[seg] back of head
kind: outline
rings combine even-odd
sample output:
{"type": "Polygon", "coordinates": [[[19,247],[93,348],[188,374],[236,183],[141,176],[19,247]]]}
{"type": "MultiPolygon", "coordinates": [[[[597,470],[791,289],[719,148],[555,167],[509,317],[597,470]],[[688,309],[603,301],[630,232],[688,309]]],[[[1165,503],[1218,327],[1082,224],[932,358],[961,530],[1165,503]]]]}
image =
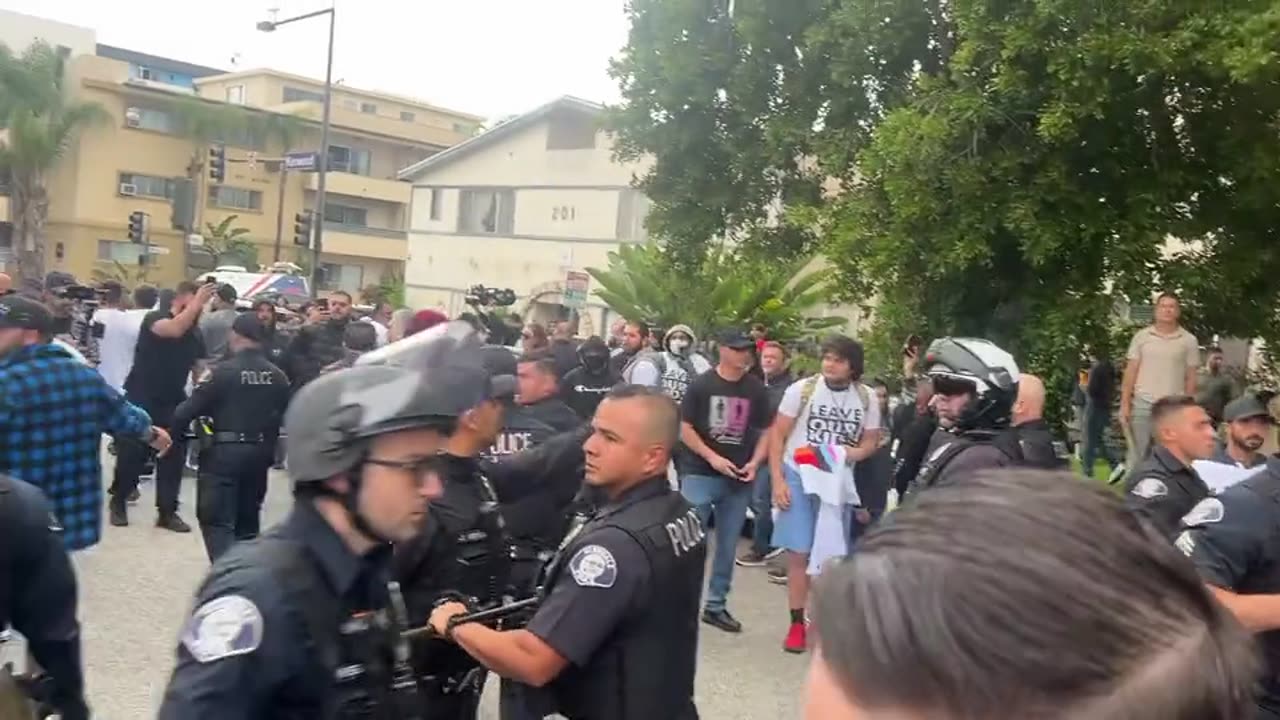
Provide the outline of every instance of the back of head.
{"type": "Polygon", "coordinates": [[[146,285],[136,287],[133,293],[133,301],[135,309],[144,309],[149,310],[155,307],[159,298],[159,291],[154,286],[146,285]]]}
{"type": "Polygon", "coordinates": [[[954,720],[1049,718],[1089,720],[1193,720],[1248,717],[1255,666],[1250,637],[1210,595],[1187,561],[1127,512],[1115,496],[1070,474],[1012,470],[982,473],[968,481],[921,494],[859,540],[858,552],[824,574],[814,599],[822,662],[850,704],[862,710],[893,710],[906,717],[954,720]]]}
{"type": "Polygon", "coordinates": [[[377,344],[376,328],[370,323],[364,322],[348,323],[343,332],[343,344],[347,349],[358,352],[366,352],[374,349],[377,344]]]}

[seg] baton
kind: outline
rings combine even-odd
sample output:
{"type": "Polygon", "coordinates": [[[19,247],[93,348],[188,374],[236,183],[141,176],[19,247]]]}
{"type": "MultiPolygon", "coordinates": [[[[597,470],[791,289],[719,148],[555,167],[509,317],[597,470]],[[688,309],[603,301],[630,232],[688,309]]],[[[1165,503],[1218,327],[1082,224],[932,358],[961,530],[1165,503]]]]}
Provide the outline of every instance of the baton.
{"type": "MultiPolygon", "coordinates": [[[[535,596],[494,608],[455,616],[452,620],[453,626],[470,623],[483,622],[502,618],[528,608],[537,606],[541,598],[535,596]]],[[[429,624],[419,627],[402,631],[401,636],[406,639],[411,639],[423,636],[440,636],[429,624]]]]}

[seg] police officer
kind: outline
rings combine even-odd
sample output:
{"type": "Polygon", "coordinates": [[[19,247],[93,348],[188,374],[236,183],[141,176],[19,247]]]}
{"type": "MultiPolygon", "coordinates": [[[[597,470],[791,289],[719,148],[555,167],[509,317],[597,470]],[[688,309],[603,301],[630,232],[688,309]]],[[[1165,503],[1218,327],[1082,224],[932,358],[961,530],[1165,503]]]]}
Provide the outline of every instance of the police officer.
{"type": "Polygon", "coordinates": [[[597,336],[591,336],[579,347],[577,353],[580,364],[565,375],[560,382],[562,398],[583,420],[589,420],[606,393],[621,381],[621,373],[611,366],[609,350],[603,339],[597,336]]]}
{"type": "MultiPolygon", "coordinates": [[[[505,405],[503,416],[503,425],[492,445],[482,453],[488,460],[497,460],[538,446],[557,433],[556,429],[538,417],[529,407],[512,402],[505,405]]],[[[488,345],[482,348],[484,368],[493,376],[517,376],[517,359],[508,348],[499,346],[488,345]]]]}
{"type": "Polygon", "coordinates": [[[559,713],[572,720],[588,718],[684,720],[697,717],[693,694],[701,587],[706,551],[703,530],[692,507],[667,484],[666,468],[678,436],[679,416],[675,403],[658,389],[625,385],[611,392],[598,408],[586,446],[586,481],[608,497],[576,534],[569,535],[548,570],[545,600],[525,629],[501,631],[478,624],[455,624],[454,619],[468,609],[459,602],[444,603],[431,614],[430,625],[492,670],[542,691],[540,714],[559,713]]]}
{"type": "Polygon", "coordinates": [[[29,651],[51,682],[48,703],[58,710],[64,720],[87,720],[90,715],[84,695],[79,625],[77,621],[77,584],[68,553],[58,535],[60,528],[48,501],[36,486],[0,474],[0,630],[10,625],[27,639],[29,651]]]}
{"type": "Polygon", "coordinates": [[[208,556],[213,562],[235,542],[258,536],[261,503],[266,493],[268,471],[273,462],[279,429],[290,397],[289,382],[283,371],[267,360],[263,347],[268,332],[254,314],[246,313],[235,317],[226,341],[231,357],[213,367],[195,388],[191,396],[176,408],[170,433],[183,433],[194,418],[200,418],[196,434],[201,446],[197,484],[197,516],[208,556]]]}
{"type": "Polygon", "coordinates": [[[1215,450],[1216,436],[1212,421],[1207,412],[1190,396],[1181,395],[1162,398],[1152,405],[1151,420],[1154,444],[1148,456],[1135,467],[1126,480],[1125,504],[1136,514],[1148,520],[1163,535],[1171,541],[1178,532],[1180,519],[1210,494],[1209,488],[1191,466],[1192,461],[1210,458],[1215,450]]]}
{"type": "Polygon", "coordinates": [[[918,474],[908,488],[909,493],[962,478],[980,469],[1018,464],[1017,445],[1005,432],[1010,426],[1013,404],[1018,392],[1019,370],[1013,356],[988,341],[970,338],[941,338],[930,345],[925,354],[925,366],[934,391],[933,401],[939,425],[926,451],[918,474]]]}
{"type": "Polygon", "coordinates": [[[430,500],[441,493],[436,455],[445,442],[445,430],[456,419],[450,394],[460,391],[448,365],[411,370],[399,367],[362,367],[336,372],[311,382],[295,396],[285,420],[290,473],[294,481],[295,507],[287,519],[257,540],[235,545],[218,559],[197,593],[194,610],[182,631],[177,663],[159,713],[160,720],[416,717],[389,712],[389,702],[402,711],[407,701],[420,702],[396,664],[356,641],[371,624],[369,612],[387,607],[386,570],[392,542],[408,540],[416,531],[430,500]],[[389,683],[387,665],[396,671],[389,683]]]}
{"type": "Polygon", "coordinates": [[[1183,531],[1174,542],[1190,559],[1215,596],[1247,629],[1257,633],[1266,669],[1260,680],[1257,699],[1259,719],[1280,720],[1280,459],[1280,455],[1268,458],[1264,470],[1225,490],[1220,495],[1202,500],[1182,519],[1183,531]]]}

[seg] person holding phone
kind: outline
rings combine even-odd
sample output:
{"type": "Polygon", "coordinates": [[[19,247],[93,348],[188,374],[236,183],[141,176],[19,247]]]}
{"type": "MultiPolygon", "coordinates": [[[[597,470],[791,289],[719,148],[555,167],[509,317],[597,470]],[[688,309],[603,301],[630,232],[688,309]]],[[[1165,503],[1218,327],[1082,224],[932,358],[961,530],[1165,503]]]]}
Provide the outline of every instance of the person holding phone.
{"type": "Polygon", "coordinates": [[[295,391],[319,376],[323,368],[341,360],[345,356],[344,337],[346,327],[351,321],[352,299],[348,293],[340,290],[330,293],[328,298],[318,298],[310,308],[307,324],[298,330],[285,353],[282,368],[289,377],[295,391]]]}
{"type": "Polygon", "coordinates": [[[755,342],[748,336],[734,330],[719,337],[719,362],[716,367],[693,380],[684,394],[681,405],[681,440],[688,450],[678,461],[683,495],[694,508],[703,526],[707,528],[713,511],[716,519],[716,535],[710,582],[702,615],[703,622],[730,633],[741,633],[742,625],[727,611],[726,602],[731,585],[737,544],[753,495],[753,484],[757,471],[768,457],[768,428],[772,421],[772,404],[765,386],[757,376],[749,374],[755,342]]]}

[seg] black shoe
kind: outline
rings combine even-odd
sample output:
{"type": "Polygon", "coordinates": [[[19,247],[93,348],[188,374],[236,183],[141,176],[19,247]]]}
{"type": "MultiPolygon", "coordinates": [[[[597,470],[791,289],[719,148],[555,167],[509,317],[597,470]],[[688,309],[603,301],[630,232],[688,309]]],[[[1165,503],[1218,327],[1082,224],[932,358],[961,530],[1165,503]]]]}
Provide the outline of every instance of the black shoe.
{"type": "Polygon", "coordinates": [[[186,523],[175,513],[167,515],[163,515],[158,518],[156,522],[156,526],[176,533],[191,533],[191,527],[186,523]]]}
{"type": "Polygon", "coordinates": [[[715,627],[729,633],[740,633],[742,630],[742,624],[734,618],[726,609],[714,610],[704,610],[701,618],[702,622],[715,627]]]}
{"type": "Polygon", "coordinates": [[[112,526],[119,527],[127,527],[129,523],[126,510],[122,507],[116,507],[113,503],[109,508],[109,521],[112,526]]]}
{"type": "Polygon", "coordinates": [[[130,494],[126,500],[130,503],[137,503],[140,499],[140,492],[136,487],[130,494]]]}

